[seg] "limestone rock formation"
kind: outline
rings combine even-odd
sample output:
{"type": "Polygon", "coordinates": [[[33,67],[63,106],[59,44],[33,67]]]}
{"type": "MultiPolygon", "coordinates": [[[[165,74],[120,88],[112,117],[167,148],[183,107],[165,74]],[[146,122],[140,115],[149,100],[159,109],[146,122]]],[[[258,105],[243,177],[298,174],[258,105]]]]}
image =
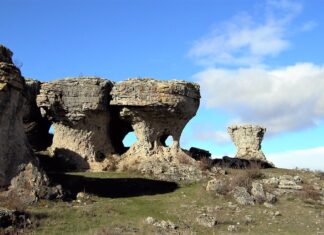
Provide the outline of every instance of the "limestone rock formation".
{"type": "Polygon", "coordinates": [[[52,153],[57,157],[64,157],[79,170],[83,169],[102,170],[103,165],[102,163],[106,157],[114,152],[110,139],[108,135],[110,119],[109,106],[110,96],[109,94],[113,84],[111,81],[95,77],[84,77],[82,78],[69,78],[41,84],[40,94],[37,97],[37,104],[41,111],[42,116],[53,122],[54,130],[53,142],[51,148],[52,153]]]}
{"type": "Polygon", "coordinates": [[[122,119],[127,120],[134,130],[135,134],[137,138],[137,142],[131,147],[131,151],[135,152],[143,150],[148,153],[156,150],[160,147],[165,146],[165,141],[169,135],[173,137],[173,145],[170,147],[175,150],[179,150],[179,140],[183,129],[189,120],[195,115],[199,105],[199,97],[200,99],[199,85],[182,81],[160,81],[152,79],[130,79],[125,81],[117,83],[113,88],[111,105],[120,107],[120,115],[122,119]]]}
{"type": "Polygon", "coordinates": [[[41,116],[40,110],[37,106],[36,102],[36,98],[39,93],[41,84],[39,81],[30,79],[25,79],[26,85],[24,92],[25,99],[24,108],[24,113],[23,118],[24,128],[29,142],[33,149],[38,150],[44,150],[51,145],[52,137],[49,133],[50,125],[51,127],[51,122],[45,118],[41,116]]]}
{"type": "Polygon", "coordinates": [[[23,164],[31,160],[32,153],[27,141],[24,131],[22,120],[22,108],[24,100],[22,93],[25,85],[24,80],[20,73],[19,69],[11,61],[12,52],[1,45],[0,50],[0,125],[0,186],[9,185],[11,180],[19,171],[19,165],[23,164]]]}
{"type": "Polygon", "coordinates": [[[130,148],[127,152],[126,155],[144,158],[152,156],[169,157],[176,157],[181,150],[179,144],[181,134],[183,129],[190,119],[195,115],[199,105],[200,94],[198,85],[193,83],[175,80],[171,81],[163,81],[147,78],[136,78],[123,81],[115,84],[112,90],[112,99],[110,105],[119,108],[119,113],[121,118],[130,129],[134,130],[137,140],[130,148]],[[173,138],[173,143],[170,147],[166,146],[165,140],[170,136],[173,138]]]}
{"type": "Polygon", "coordinates": [[[247,159],[251,159],[267,161],[264,154],[261,150],[261,143],[263,139],[264,134],[266,130],[264,127],[257,125],[233,125],[229,127],[228,128],[228,132],[237,149],[236,157],[238,158],[247,159]]]}
{"type": "Polygon", "coordinates": [[[29,201],[33,201],[37,199],[39,193],[43,186],[46,187],[48,184],[48,180],[45,174],[38,169],[38,161],[33,155],[33,154],[24,131],[23,120],[24,91],[26,87],[24,78],[21,75],[20,70],[11,61],[12,52],[3,46],[0,46],[0,187],[5,187],[10,186],[10,193],[16,193],[18,197],[24,198],[29,201]],[[19,193],[17,189],[15,182],[25,182],[19,186],[19,193]],[[35,175],[37,181],[32,180],[35,175]],[[28,178],[24,177],[28,174],[28,178]],[[31,191],[33,195],[30,195],[31,191]]]}

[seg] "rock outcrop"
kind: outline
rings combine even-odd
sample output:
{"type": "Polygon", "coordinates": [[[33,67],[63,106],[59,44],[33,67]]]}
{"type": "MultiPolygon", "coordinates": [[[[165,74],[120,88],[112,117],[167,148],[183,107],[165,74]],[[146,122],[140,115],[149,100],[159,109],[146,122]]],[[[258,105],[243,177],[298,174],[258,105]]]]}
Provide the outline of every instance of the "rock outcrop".
{"type": "Polygon", "coordinates": [[[26,87],[24,78],[21,75],[20,71],[12,62],[12,52],[8,49],[0,45],[0,187],[9,187],[9,193],[14,194],[18,197],[22,198],[28,202],[36,201],[38,196],[42,196],[40,192],[48,185],[48,180],[46,176],[38,167],[38,161],[34,156],[24,131],[23,120],[23,106],[25,101],[24,94],[26,87]],[[20,184],[19,182],[24,182],[20,184]]]}
{"type": "Polygon", "coordinates": [[[261,143],[266,130],[264,127],[257,125],[233,125],[229,127],[228,128],[228,132],[237,149],[236,157],[238,158],[245,159],[250,159],[266,161],[265,155],[264,154],[261,150],[261,143]]]}
{"type": "Polygon", "coordinates": [[[200,94],[198,85],[192,83],[181,81],[160,81],[152,79],[130,79],[122,82],[116,83],[111,92],[112,96],[111,105],[120,107],[120,116],[129,123],[134,131],[138,141],[133,145],[129,151],[133,153],[140,152],[149,154],[167,146],[165,142],[168,136],[173,136],[173,144],[169,147],[175,151],[179,150],[179,142],[182,131],[189,120],[195,115],[199,105],[200,94]]]}
{"type": "Polygon", "coordinates": [[[69,78],[41,84],[40,94],[37,97],[37,104],[40,109],[42,116],[52,122],[54,127],[54,133],[51,151],[55,157],[63,157],[78,170],[85,169],[90,169],[95,171],[102,170],[106,157],[114,152],[110,139],[108,135],[109,131],[110,115],[109,111],[110,91],[113,84],[111,81],[93,77],[85,77],[81,78],[69,78]]]}
{"type": "MultiPolygon", "coordinates": [[[[176,160],[178,153],[182,152],[179,143],[181,134],[185,126],[191,118],[195,115],[199,105],[200,94],[198,85],[193,83],[182,81],[163,81],[147,78],[137,78],[135,79],[130,79],[115,84],[112,90],[112,99],[110,105],[118,108],[120,117],[125,123],[129,125],[129,129],[134,130],[137,140],[124,155],[138,158],[153,157],[151,156],[174,158],[176,159],[168,159],[171,161],[176,160]],[[166,146],[165,140],[170,136],[174,139],[171,146],[166,146]]],[[[183,153],[182,156],[187,154],[183,153]]]]}
{"type": "Polygon", "coordinates": [[[22,109],[24,100],[23,93],[25,82],[18,68],[13,64],[11,59],[12,53],[10,50],[0,45],[0,122],[0,186],[9,185],[12,178],[18,174],[20,165],[29,162],[32,158],[32,152],[29,147],[27,139],[24,132],[23,123],[23,114],[22,109]]]}
{"type": "Polygon", "coordinates": [[[33,149],[38,150],[44,150],[51,145],[52,139],[52,135],[48,133],[51,125],[51,122],[45,118],[41,116],[40,110],[36,103],[36,98],[40,91],[41,82],[35,80],[29,79],[25,79],[26,83],[24,94],[25,98],[23,120],[24,128],[29,142],[33,149]]]}

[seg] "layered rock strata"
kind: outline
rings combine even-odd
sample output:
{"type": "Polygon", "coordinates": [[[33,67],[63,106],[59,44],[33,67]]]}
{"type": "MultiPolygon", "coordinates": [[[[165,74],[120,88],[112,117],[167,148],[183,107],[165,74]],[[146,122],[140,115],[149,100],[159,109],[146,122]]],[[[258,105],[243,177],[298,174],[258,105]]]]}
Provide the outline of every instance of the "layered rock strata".
{"type": "Polygon", "coordinates": [[[263,139],[264,135],[267,129],[258,125],[250,125],[233,125],[228,128],[228,132],[237,149],[236,157],[243,159],[250,159],[266,161],[265,156],[261,149],[261,143],[263,139]]]}
{"type": "MultiPolygon", "coordinates": [[[[200,93],[198,84],[182,81],[163,81],[147,78],[136,78],[123,81],[115,84],[111,92],[112,98],[110,105],[119,108],[119,112],[120,118],[130,125],[138,139],[125,154],[138,157],[157,156],[162,156],[170,158],[176,158],[177,153],[181,152],[179,143],[181,134],[185,126],[188,122],[196,113],[199,106],[200,93]],[[170,136],[174,139],[171,146],[166,146],[166,139],[170,136]]],[[[181,156],[185,156],[184,152],[181,156]]]]}
{"type": "Polygon", "coordinates": [[[110,119],[109,106],[110,96],[109,94],[113,84],[111,81],[93,77],[85,77],[81,78],[69,78],[41,84],[40,94],[37,97],[37,104],[40,109],[42,116],[52,122],[54,127],[54,135],[51,150],[55,157],[61,157],[66,158],[67,162],[75,167],[76,170],[90,169],[96,171],[102,170],[106,157],[114,152],[109,135],[108,137],[110,119]]]}
{"type": "Polygon", "coordinates": [[[23,120],[23,106],[25,101],[24,94],[26,87],[24,78],[22,77],[19,69],[12,63],[12,52],[8,49],[0,45],[0,187],[5,187],[9,186],[10,192],[21,198],[29,202],[36,200],[38,196],[43,196],[41,192],[48,184],[48,180],[45,174],[39,170],[37,160],[34,156],[24,131],[23,120]]]}

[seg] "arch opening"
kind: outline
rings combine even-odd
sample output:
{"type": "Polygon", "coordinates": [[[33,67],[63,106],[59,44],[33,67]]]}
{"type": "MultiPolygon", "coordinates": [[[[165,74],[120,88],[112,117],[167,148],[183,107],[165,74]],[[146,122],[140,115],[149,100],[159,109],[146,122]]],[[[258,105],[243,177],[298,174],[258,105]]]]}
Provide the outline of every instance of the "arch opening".
{"type": "Polygon", "coordinates": [[[171,147],[173,143],[173,141],[174,141],[172,136],[170,135],[164,135],[162,136],[161,136],[160,140],[161,144],[165,147],[171,147]]]}

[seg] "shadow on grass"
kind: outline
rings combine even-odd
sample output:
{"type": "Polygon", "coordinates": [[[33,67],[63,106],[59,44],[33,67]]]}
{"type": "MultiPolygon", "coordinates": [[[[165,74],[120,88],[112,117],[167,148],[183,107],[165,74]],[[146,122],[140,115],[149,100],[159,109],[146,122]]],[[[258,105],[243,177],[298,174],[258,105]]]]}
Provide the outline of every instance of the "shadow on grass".
{"type": "Polygon", "coordinates": [[[177,183],[158,180],[147,179],[143,178],[96,178],[60,173],[52,173],[48,175],[50,176],[52,183],[61,184],[65,192],[69,192],[66,199],[75,199],[78,192],[85,192],[96,196],[114,198],[133,197],[147,195],[152,195],[169,193],[174,191],[179,188],[177,183]]]}

